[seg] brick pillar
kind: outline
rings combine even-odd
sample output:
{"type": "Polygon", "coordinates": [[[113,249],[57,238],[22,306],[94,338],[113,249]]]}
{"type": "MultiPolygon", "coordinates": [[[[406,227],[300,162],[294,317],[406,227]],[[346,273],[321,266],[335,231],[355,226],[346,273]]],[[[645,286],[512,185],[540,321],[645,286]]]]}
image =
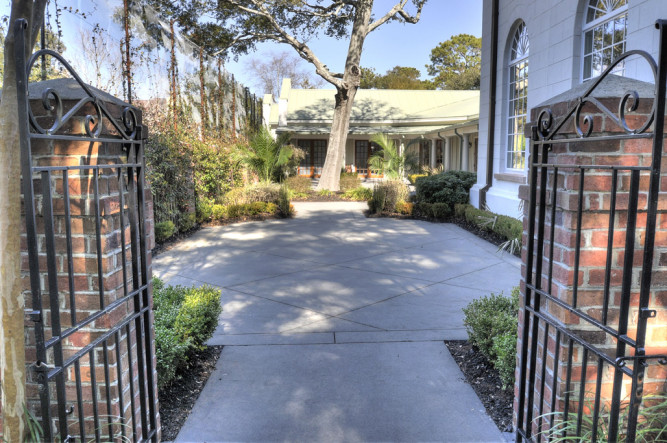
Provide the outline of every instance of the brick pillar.
{"type": "MultiPolygon", "coordinates": [[[[579,263],[579,273],[575,275],[580,176],[580,170],[563,168],[558,169],[556,196],[552,195],[554,171],[548,173],[547,213],[542,275],[533,279],[541,278],[543,289],[569,305],[573,305],[574,291],[577,287],[577,310],[599,321],[603,320],[605,272],[608,259],[608,237],[613,175],[612,170],[600,168],[587,171],[584,178],[579,263]],[[553,269],[551,288],[548,283],[548,275],[552,224],[554,224],[553,269]],[[550,213],[554,196],[556,205],[555,218],[550,213]]],[[[646,355],[665,354],[667,349],[667,157],[663,152],[661,190],[659,201],[649,308],[656,310],[656,317],[648,320],[646,355]]],[[[549,154],[549,163],[561,165],[650,166],[652,159],[652,139],[611,140],[554,144],[549,154]]],[[[613,240],[610,255],[610,293],[607,323],[616,330],[618,326],[628,221],[630,171],[618,171],[613,240]]],[[[544,399],[539,391],[542,374],[544,344],[542,337],[545,326],[540,324],[536,384],[527,388],[534,390],[533,418],[539,416],[541,400],[542,415],[551,412],[551,387],[556,386],[556,411],[563,411],[566,395],[568,346],[562,342],[557,350],[554,328],[550,328],[547,343],[544,399]],[[557,351],[559,370],[554,374],[553,369],[557,351]]],[[[640,174],[637,223],[631,282],[631,300],[627,335],[634,339],[636,335],[641,268],[644,248],[649,182],[649,173],[645,171],[640,174]]],[[[599,348],[608,350],[613,360],[617,340],[553,302],[543,302],[540,311],[599,348]]],[[[593,124],[593,136],[618,136],[623,131],[612,119],[591,104],[586,104],[581,115],[582,127],[584,116],[591,116],[593,124]]],[[[651,360],[644,379],[644,394],[664,393],[667,370],[651,360]]],[[[530,185],[522,185],[519,194],[524,203],[524,221],[522,281],[521,287],[522,303],[526,292],[525,288],[528,228],[532,220],[528,220],[530,185]]],[[[576,102],[568,100],[566,92],[561,100],[551,100],[552,104],[531,110],[531,120],[536,122],[541,111],[548,107],[553,111],[556,123],[576,102]]],[[[651,98],[640,100],[638,110],[627,115],[627,124],[633,129],[642,126],[651,110],[651,98]]],[[[614,369],[610,364],[603,364],[601,384],[602,408],[610,402],[614,369]]],[[[583,371],[582,348],[576,345],[573,352],[571,388],[578,390],[583,371]]],[[[598,362],[589,356],[585,378],[585,398],[596,389],[598,362]]],[[[559,133],[564,138],[577,138],[575,127],[571,117],[559,133]]],[[[597,97],[609,110],[617,110],[621,97],[597,97]]],[[[514,411],[515,425],[517,417],[520,362],[517,358],[517,379],[514,411]]],[[[523,331],[523,311],[520,311],[518,355],[521,355],[523,331]]],[[[622,393],[625,401],[630,394],[630,377],[624,377],[622,393]]],[[[572,408],[578,401],[578,393],[569,398],[572,408]]],[[[540,432],[533,422],[533,433],[540,432]]],[[[616,92],[623,95],[625,89],[616,92]]]]}
{"type": "MultiPolygon", "coordinates": [[[[111,305],[132,290],[132,233],[129,207],[133,201],[129,191],[127,168],[119,178],[119,168],[101,168],[96,181],[92,170],[69,170],[66,182],[62,170],[53,171],[50,178],[60,321],[63,331],[96,314],[102,307],[111,305]],[[68,258],[68,233],[66,211],[65,188],[69,194],[71,262],[68,258]],[[94,197],[97,188],[99,199],[99,228],[94,197]],[[72,314],[72,301],[76,307],[72,314]]],[[[132,403],[138,405],[141,400],[137,376],[137,336],[134,321],[128,327],[93,348],[92,352],[81,359],[80,365],[70,364],[65,371],[65,393],[68,407],[72,407],[72,421],[80,415],[86,417],[85,431],[89,440],[97,431],[107,436],[110,420],[113,433],[120,434],[123,421],[127,435],[132,433],[132,403]],[[95,407],[103,418],[97,424],[91,417],[95,407]],[[77,379],[82,389],[77,393],[77,379]]],[[[128,155],[122,144],[64,140],[32,140],[32,158],[34,166],[77,166],[127,163],[128,155]]],[[[37,173],[34,177],[39,269],[45,338],[50,339],[55,314],[50,307],[47,261],[47,237],[45,233],[45,207],[48,201],[41,196],[46,185],[37,173]]],[[[64,339],[63,350],[66,359],[102,335],[134,310],[133,300],[127,300],[64,339]]],[[[46,127],[52,123],[52,119],[42,105],[41,92],[46,86],[58,90],[65,111],[78,103],[82,92],[72,80],[56,80],[31,85],[31,105],[39,123],[46,127]]],[[[34,364],[37,359],[34,322],[26,319],[26,357],[28,368],[27,392],[29,408],[40,417],[39,386],[34,364]]],[[[146,188],[144,194],[146,220],[147,278],[151,277],[151,250],[154,246],[152,199],[150,189],[146,188]]],[[[82,108],[58,134],[85,136],[86,115],[97,115],[90,102],[82,108]]],[[[27,240],[24,222],[22,267],[26,305],[29,310],[32,304],[27,240]]],[[[103,104],[116,119],[120,119],[125,104],[100,92],[103,104]]],[[[101,137],[121,138],[111,124],[104,120],[101,137]]],[[[51,404],[57,399],[54,383],[50,383],[51,404]]],[[[69,428],[70,435],[81,435],[77,424],[69,428]]],[[[135,417],[139,438],[141,434],[141,421],[137,413],[135,417]]],[[[54,364],[52,353],[47,353],[47,363],[54,364]]],[[[52,407],[51,414],[55,422],[58,417],[56,409],[52,407]]],[[[137,123],[141,124],[141,112],[137,110],[137,123]]]]}

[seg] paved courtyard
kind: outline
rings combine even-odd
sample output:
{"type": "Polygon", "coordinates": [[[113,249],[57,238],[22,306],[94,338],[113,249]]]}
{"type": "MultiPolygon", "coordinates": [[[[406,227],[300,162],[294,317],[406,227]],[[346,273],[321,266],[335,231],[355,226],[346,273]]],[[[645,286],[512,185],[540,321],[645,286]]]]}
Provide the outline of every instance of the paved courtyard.
{"type": "Polygon", "coordinates": [[[520,260],[454,225],[410,220],[364,218],[365,203],[296,203],[297,214],[295,219],[245,223],[204,229],[154,259],[154,273],[170,284],[193,285],[209,284],[221,288],[223,311],[210,345],[225,345],[216,368],[176,441],[503,441],[503,437],[487,415],[444,345],[443,339],[467,339],[461,310],[470,300],[493,292],[508,291],[519,282],[520,260]]]}

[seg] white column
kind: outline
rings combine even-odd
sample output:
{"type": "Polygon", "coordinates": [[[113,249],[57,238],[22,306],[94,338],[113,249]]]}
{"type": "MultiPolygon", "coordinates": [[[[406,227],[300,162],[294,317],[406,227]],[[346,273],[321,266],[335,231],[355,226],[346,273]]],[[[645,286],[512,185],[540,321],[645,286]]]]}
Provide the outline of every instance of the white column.
{"type": "Polygon", "coordinates": [[[465,133],[467,134],[463,134],[463,140],[462,142],[463,144],[461,153],[462,157],[462,163],[461,163],[463,172],[464,171],[468,171],[469,169],[469,134],[465,133]]]}
{"type": "Polygon", "coordinates": [[[436,167],[436,140],[432,138],[431,142],[430,151],[430,166],[432,169],[436,167]]]}
{"type": "Polygon", "coordinates": [[[445,141],[444,160],[443,158],[444,164],[444,170],[447,171],[451,169],[451,146],[450,137],[445,137],[444,143],[445,141]]]}

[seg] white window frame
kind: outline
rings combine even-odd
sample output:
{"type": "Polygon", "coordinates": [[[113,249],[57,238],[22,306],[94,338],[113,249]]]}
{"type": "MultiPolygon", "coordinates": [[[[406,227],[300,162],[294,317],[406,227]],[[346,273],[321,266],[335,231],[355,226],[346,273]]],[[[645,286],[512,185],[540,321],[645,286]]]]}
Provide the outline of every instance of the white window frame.
{"type": "Polygon", "coordinates": [[[528,106],[527,105],[528,93],[527,93],[529,69],[529,43],[527,29],[525,22],[521,22],[515,29],[512,35],[512,42],[510,46],[509,55],[507,84],[508,96],[506,143],[504,166],[507,171],[514,172],[525,171],[526,163],[526,145],[527,141],[523,135],[526,123],[528,106]],[[521,96],[515,96],[515,86],[517,82],[513,74],[518,66],[524,64],[524,73],[518,82],[525,82],[521,96]],[[517,136],[520,136],[524,141],[521,151],[515,150],[517,136]],[[521,167],[515,167],[514,159],[520,152],[522,156],[521,167]],[[523,101],[522,109],[523,113],[516,113],[515,103],[523,101]],[[515,131],[515,122],[521,118],[523,121],[515,131]],[[518,56],[513,57],[517,50],[522,50],[518,56]]]}
{"type": "MultiPolygon", "coordinates": [[[[593,2],[597,2],[597,0],[586,0],[586,5],[583,12],[583,22],[581,42],[582,47],[581,66],[581,80],[585,81],[600,75],[601,73],[594,73],[593,68],[593,63],[591,60],[591,72],[587,75],[585,71],[586,65],[586,57],[590,55],[592,56],[597,52],[601,52],[605,49],[603,46],[602,51],[594,51],[591,46],[591,52],[587,52],[586,43],[586,37],[588,33],[594,34],[596,29],[600,29],[608,23],[616,20],[621,17],[625,16],[625,33],[622,42],[613,42],[611,48],[617,44],[622,43],[623,47],[621,52],[625,52],[627,40],[627,27],[628,1],[623,5],[590,22],[586,21],[593,2]]],[[[623,75],[624,71],[624,63],[620,63],[612,73],[619,75],[623,75]]],[[[610,2],[615,0],[606,0],[610,2]]]]}

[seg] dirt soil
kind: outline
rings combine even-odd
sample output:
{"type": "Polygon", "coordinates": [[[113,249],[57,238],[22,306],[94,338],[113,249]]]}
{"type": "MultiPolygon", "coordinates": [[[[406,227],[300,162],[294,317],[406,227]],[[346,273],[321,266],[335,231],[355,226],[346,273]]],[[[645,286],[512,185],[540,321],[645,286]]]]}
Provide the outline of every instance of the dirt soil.
{"type": "Polygon", "coordinates": [[[176,381],[169,387],[159,390],[158,394],[160,405],[160,415],[162,430],[162,441],[171,441],[175,439],[214,369],[223,347],[219,346],[208,346],[202,351],[192,357],[187,367],[176,381]]]}
{"type": "Polygon", "coordinates": [[[493,366],[480,351],[466,341],[446,341],[445,343],[465,377],[467,382],[473,388],[485,407],[487,412],[501,432],[512,432],[513,391],[512,386],[504,390],[499,375],[493,366]]]}

